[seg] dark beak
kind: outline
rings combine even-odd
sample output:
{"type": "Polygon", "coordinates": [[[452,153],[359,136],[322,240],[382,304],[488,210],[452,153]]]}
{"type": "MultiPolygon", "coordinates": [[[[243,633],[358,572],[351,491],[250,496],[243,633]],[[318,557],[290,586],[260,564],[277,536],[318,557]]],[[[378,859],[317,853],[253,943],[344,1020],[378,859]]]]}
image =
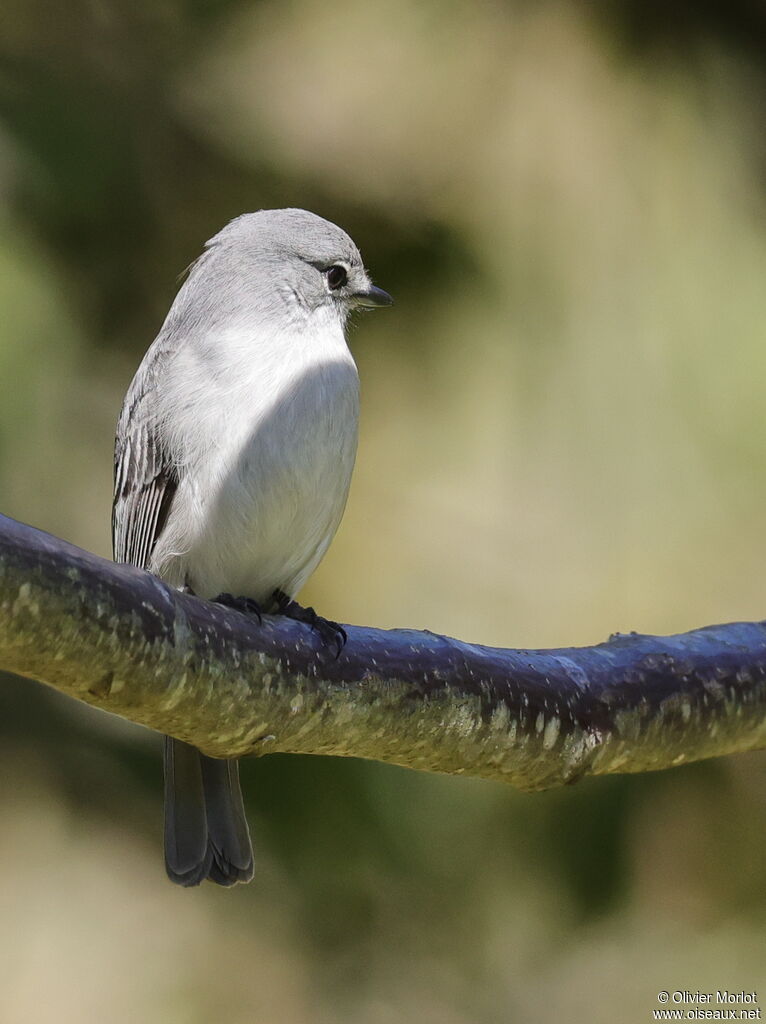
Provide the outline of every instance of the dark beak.
{"type": "Polygon", "coordinates": [[[387,292],[371,284],[366,291],[355,293],[353,297],[354,301],[357,306],[368,307],[376,307],[391,306],[394,300],[387,292]]]}

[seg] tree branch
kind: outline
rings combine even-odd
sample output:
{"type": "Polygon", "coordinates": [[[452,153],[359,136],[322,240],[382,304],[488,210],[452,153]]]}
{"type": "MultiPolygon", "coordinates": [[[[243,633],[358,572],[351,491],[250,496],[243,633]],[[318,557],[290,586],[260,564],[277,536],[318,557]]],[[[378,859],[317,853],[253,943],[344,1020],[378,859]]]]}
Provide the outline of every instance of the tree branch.
{"type": "Polygon", "coordinates": [[[84,702],[193,743],[212,756],[227,757],[275,752],[313,753],[370,758],[419,769],[500,779],[529,790],[545,789],[590,774],[645,771],[766,746],[766,623],[743,623],[708,627],[670,638],[622,634],[594,647],[538,651],[491,649],[424,632],[346,626],[349,641],[337,660],[306,625],[280,617],[265,617],[262,624],[235,611],[180,593],[145,571],[112,563],[37,530],[0,516],[0,669],[37,679],[84,702]]]}

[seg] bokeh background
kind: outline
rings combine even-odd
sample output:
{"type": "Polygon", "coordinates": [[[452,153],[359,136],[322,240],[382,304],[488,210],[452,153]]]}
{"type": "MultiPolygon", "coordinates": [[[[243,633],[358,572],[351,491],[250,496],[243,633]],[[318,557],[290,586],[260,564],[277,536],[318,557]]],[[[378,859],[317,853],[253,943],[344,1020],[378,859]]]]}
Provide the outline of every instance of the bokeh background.
{"type": "MultiPolygon", "coordinates": [[[[344,226],[360,245],[376,281],[396,295],[395,309],[362,318],[351,338],[363,382],[362,446],[341,533],[303,597],[340,621],[425,628],[503,647],[592,644],[615,630],[666,632],[765,615],[766,400],[766,10],[761,2],[392,0],[387,5],[309,0],[4,1],[0,25],[0,480],[3,512],[108,555],[113,428],[123,392],[173,297],[178,275],[222,223],[246,209],[305,206],[344,226]]],[[[648,776],[585,781],[570,789],[530,797],[493,783],[432,776],[348,760],[276,756],[242,765],[259,866],[251,887],[178,891],[164,879],[161,849],[161,775],[158,737],[8,677],[0,692],[0,1021],[196,1024],[504,1024],[511,1021],[647,1022],[660,989],[756,990],[766,1002],[766,758],[754,754],[648,776]]]]}

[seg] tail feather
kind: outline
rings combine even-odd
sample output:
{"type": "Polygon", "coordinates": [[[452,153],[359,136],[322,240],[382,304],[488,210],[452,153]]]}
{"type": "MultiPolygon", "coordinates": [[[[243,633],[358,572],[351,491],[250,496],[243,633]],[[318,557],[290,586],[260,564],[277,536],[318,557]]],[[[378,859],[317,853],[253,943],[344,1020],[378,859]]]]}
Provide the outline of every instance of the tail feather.
{"type": "Polygon", "coordinates": [[[165,775],[165,861],[167,874],[172,881],[183,886],[196,886],[207,878],[216,883],[226,886],[249,881],[253,874],[253,853],[240,788],[237,761],[210,758],[184,742],[166,736],[164,751],[165,775]]]}
{"type": "Polygon", "coordinates": [[[240,787],[238,761],[214,759],[200,753],[203,786],[207,812],[208,844],[212,852],[212,861],[209,873],[210,879],[222,885],[232,885],[238,882],[249,882],[253,875],[253,852],[240,787]]]}

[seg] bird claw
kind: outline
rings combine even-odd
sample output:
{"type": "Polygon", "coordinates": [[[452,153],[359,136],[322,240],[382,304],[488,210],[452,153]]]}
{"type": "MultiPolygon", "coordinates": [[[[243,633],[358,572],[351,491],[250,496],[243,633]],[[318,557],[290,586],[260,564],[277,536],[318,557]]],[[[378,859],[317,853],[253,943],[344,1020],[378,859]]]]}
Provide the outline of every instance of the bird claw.
{"type": "Polygon", "coordinates": [[[254,600],[250,598],[241,596],[234,596],[229,593],[222,593],[213,599],[215,603],[237,610],[247,615],[254,616],[258,619],[259,624],[262,624],[262,612],[259,604],[254,600]]]}
{"type": "Polygon", "coordinates": [[[348,639],[346,631],[339,623],[319,616],[312,607],[303,607],[279,590],[275,590],[273,596],[280,614],[297,621],[307,624],[320,638],[328,647],[333,643],[336,647],[335,659],[339,657],[348,639]]]}

